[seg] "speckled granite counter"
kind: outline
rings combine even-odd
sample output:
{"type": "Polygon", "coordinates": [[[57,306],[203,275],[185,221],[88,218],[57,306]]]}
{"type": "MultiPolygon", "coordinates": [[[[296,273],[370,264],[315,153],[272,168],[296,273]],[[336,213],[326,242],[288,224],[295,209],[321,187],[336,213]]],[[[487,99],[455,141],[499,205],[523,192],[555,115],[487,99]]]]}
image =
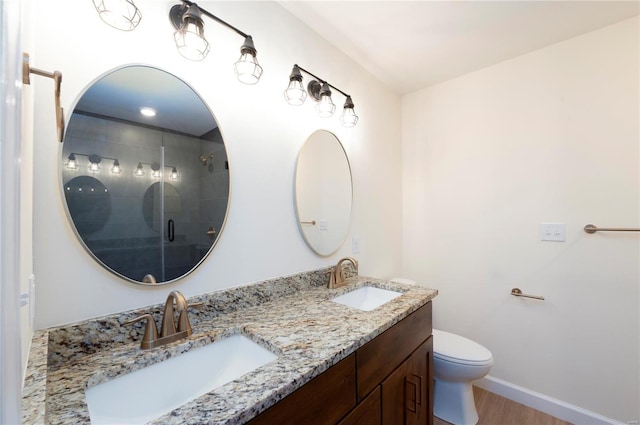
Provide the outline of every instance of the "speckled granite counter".
{"type": "Polygon", "coordinates": [[[86,388],[234,334],[242,334],[279,355],[276,360],[202,396],[151,423],[158,424],[242,424],[276,403],[438,295],[436,290],[359,276],[350,278],[348,286],[331,290],[326,288],[330,268],[190,298],[189,303],[205,301],[204,307],[189,313],[194,332],[190,338],[150,350],[140,350],[139,345],[143,326],[123,327],[122,322],[144,313],[152,313],[159,323],[161,305],[113,315],[71,325],[36,332],[31,349],[23,399],[23,424],[75,424],[90,423],[85,397],[86,388]],[[329,299],[365,285],[395,290],[404,294],[370,312],[362,311],[328,301],[329,299]]]}

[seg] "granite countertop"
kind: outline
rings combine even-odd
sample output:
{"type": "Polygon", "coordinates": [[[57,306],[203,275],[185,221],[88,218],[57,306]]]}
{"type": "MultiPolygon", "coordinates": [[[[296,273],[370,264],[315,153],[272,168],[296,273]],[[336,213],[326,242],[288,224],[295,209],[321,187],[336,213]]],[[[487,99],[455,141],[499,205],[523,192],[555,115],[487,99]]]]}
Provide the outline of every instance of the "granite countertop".
{"type": "MultiPolygon", "coordinates": [[[[123,329],[118,324],[147,310],[138,310],[69,326],[36,332],[33,340],[23,395],[23,423],[76,424],[90,423],[85,397],[86,388],[234,334],[242,334],[278,355],[277,359],[176,409],[152,422],[156,424],[242,424],[264,411],[404,318],[436,296],[438,291],[423,287],[359,276],[348,279],[349,285],[336,289],[328,289],[322,284],[330,269],[326,269],[288,277],[190,299],[189,303],[203,301],[209,306],[190,316],[194,331],[191,337],[152,350],[140,350],[139,345],[141,327],[123,329]],[[399,291],[403,295],[369,312],[351,308],[328,300],[334,297],[366,285],[399,291]]],[[[157,316],[158,305],[152,309],[157,316]]]]}

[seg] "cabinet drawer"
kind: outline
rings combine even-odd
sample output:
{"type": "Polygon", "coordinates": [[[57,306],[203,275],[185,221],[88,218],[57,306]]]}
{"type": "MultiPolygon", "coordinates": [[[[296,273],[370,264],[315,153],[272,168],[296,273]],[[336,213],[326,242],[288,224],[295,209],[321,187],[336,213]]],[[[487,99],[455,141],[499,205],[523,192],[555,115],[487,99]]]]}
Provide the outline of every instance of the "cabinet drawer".
{"type": "Polygon", "coordinates": [[[356,351],[357,375],[357,400],[361,400],[395,369],[419,346],[432,334],[432,305],[430,301],[425,305],[356,351]]]}
{"type": "Polygon", "coordinates": [[[374,391],[361,402],[357,406],[354,410],[352,410],[346,418],[341,421],[338,425],[381,425],[381,390],[379,386],[374,391]]]}
{"type": "Polygon", "coordinates": [[[248,425],[334,425],[356,405],[355,394],[355,353],[351,355],[318,376],[251,421],[248,425]]]}

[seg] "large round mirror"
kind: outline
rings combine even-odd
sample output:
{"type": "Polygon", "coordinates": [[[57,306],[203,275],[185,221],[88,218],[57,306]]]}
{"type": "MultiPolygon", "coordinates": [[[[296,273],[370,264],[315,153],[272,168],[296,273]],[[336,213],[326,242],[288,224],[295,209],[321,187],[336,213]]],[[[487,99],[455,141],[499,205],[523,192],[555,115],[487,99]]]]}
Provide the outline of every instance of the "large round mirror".
{"type": "Polygon", "coordinates": [[[295,199],[298,224],[303,237],[310,248],[316,253],[323,256],[331,255],[340,248],[346,239],[351,222],[352,190],[351,172],[347,157],[342,145],[335,135],[325,130],[318,130],[308,138],[299,154],[296,170],[295,181],[295,199]]]}
{"type": "Polygon", "coordinates": [[[61,155],[62,185],[68,214],[77,235],[88,252],[102,265],[119,276],[136,283],[153,284],[165,283],[178,279],[195,269],[211,251],[224,225],[229,201],[230,183],[227,156],[222,136],[216,120],[203,100],[182,80],[164,71],[149,66],[127,66],[109,73],[91,85],[79,99],[68,124],[61,155]]]}

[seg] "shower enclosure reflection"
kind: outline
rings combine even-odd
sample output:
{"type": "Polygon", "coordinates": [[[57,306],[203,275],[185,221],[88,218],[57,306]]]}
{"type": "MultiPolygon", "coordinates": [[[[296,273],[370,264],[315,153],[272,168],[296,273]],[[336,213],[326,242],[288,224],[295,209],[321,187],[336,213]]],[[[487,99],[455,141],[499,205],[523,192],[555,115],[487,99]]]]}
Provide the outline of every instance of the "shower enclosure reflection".
{"type": "Polygon", "coordinates": [[[81,97],[70,119],[62,152],[62,181],[68,212],[76,233],[85,247],[98,262],[118,275],[136,283],[142,283],[144,275],[151,274],[158,283],[166,283],[182,277],[199,265],[211,250],[224,225],[228,203],[230,181],[226,151],[218,125],[208,108],[191,88],[175,76],[151,67],[131,66],[119,69],[98,80],[81,97]],[[86,190],[86,178],[108,195],[109,208],[100,207],[93,198],[77,193],[86,190]],[[140,113],[142,108],[152,108],[154,115],[140,113]],[[207,156],[206,164],[200,159],[207,156]]]}

